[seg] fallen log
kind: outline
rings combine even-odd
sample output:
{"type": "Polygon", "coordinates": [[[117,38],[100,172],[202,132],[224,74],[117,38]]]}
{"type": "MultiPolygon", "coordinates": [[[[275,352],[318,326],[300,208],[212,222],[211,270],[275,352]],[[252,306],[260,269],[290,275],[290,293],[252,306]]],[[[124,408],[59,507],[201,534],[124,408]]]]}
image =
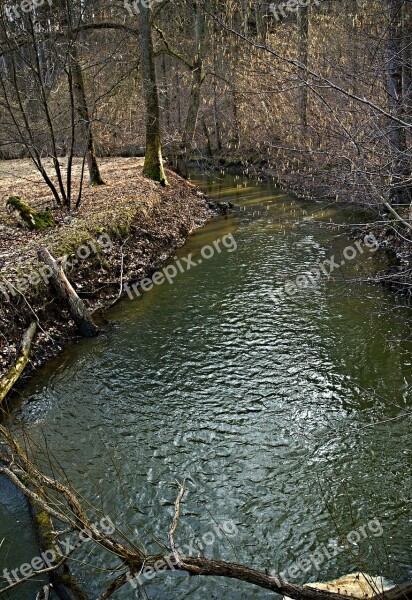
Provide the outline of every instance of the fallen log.
{"type": "Polygon", "coordinates": [[[0,380],[0,404],[4,399],[20,377],[27,364],[31,345],[36,332],[37,327],[36,322],[32,322],[23,337],[20,347],[19,356],[14,366],[0,380]]]}
{"type": "Polygon", "coordinates": [[[28,497],[28,500],[40,549],[42,553],[51,552],[55,557],[55,561],[54,568],[48,572],[50,584],[43,589],[44,593],[52,587],[59,600],[87,600],[87,596],[84,591],[80,588],[76,580],[71,573],[69,568],[65,560],[65,556],[60,550],[59,544],[56,537],[51,517],[40,507],[28,497]]]}
{"type": "Polygon", "coordinates": [[[94,337],[99,334],[99,329],[95,324],[83,301],[79,297],[68,279],[61,265],[60,266],[50,253],[47,248],[43,247],[38,251],[39,259],[51,269],[51,281],[59,297],[67,303],[72,317],[80,334],[84,337],[94,337]]]}
{"type": "MultiPolygon", "coordinates": [[[[150,581],[153,577],[153,574],[171,571],[183,571],[192,576],[219,577],[241,581],[245,582],[295,600],[353,600],[354,596],[318,588],[295,584],[284,580],[277,576],[270,575],[266,572],[255,570],[244,565],[201,557],[192,557],[180,556],[180,564],[176,564],[174,553],[167,556],[159,555],[148,557],[140,562],[136,561],[134,573],[124,573],[118,576],[97,600],[107,600],[118,590],[129,583],[135,590],[139,584],[145,582],[145,573],[149,574],[150,581]]],[[[369,596],[369,600],[412,600],[412,581],[397,585],[390,589],[369,596]]]]}
{"type": "MultiPolygon", "coordinates": [[[[14,460],[15,452],[19,453],[21,449],[17,442],[9,443],[13,438],[2,435],[2,441],[6,443],[0,446],[0,473],[9,474],[8,478],[25,496],[41,554],[35,558],[37,566],[29,565],[33,567],[27,575],[19,577],[12,573],[9,580],[9,585],[0,586],[0,596],[14,589],[35,577],[48,576],[49,584],[43,584],[36,596],[36,600],[50,600],[53,589],[53,597],[59,600],[88,600],[87,594],[79,585],[72,573],[67,563],[72,553],[80,544],[73,544],[67,551],[67,543],[61,543],[50,514],[45,508],[49,499],[46,487],[43,482],[38,481],[36,475],[29,467],[26,471],[26,465],[17,465],[14,460]]],[[[0,424],[0,432],[6,431],[0,424]]]]}

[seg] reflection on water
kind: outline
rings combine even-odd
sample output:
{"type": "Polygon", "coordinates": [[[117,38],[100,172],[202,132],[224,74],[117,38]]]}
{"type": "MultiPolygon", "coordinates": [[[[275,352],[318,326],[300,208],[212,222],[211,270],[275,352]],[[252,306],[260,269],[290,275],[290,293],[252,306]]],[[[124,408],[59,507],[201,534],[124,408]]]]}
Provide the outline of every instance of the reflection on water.
{"type": "MultiPolygon", "coordinates": [[[[331,580],[359,568],[398,582],[412,577],[410,525],[410,431],[411,341],[411,321],[406,307],[395,308],[393,297],[379,287],[353,281],[372,272],[381,258],[367,251],[329,278],[276,305],[269,294],[281,284],[353,243],[341,230],[328,224],[360,217],[326,205],[301,202],[270,185],[234,177],[200,179],[200,183],[212,197],[235,202],[239,210],[195,233],[177,255],[199,257],[202,247],[227,234],[235,235],[237,251],[221,253],[145,294],[140,300],[125,301],[110,313],[117,325],[97,339],[79,342],[32,381],[25,393],[16,425],[26,424],[34,442],[42,447],[44,439],[79,491],[95,501],[108,516],[144,539],[149,549],[157,550],[141,523],[166,543],[176,491],[174,481],[187,479],[189,491],[178,535],[182,545],[200,537],[217,523],[233,520],[238,528],[236,537],[219,539],[202,549],[207,555],[243,562],[261,568],[284,570],[323,545],[338,548],[349,533],[378,518],[384,536],[370,535],[322,563],[320,574],[312,563],[295,581],[331,580]]],[[[146,587],[149,597],[164,600],[227,598],[267,599],[271,593],[238,583],[171,575],[160,577],[146,587]]],[[[107,579],[106,560],[95,549],[90,557],[85,549],[82,557],[88,565],[72,564],[93,599],[107,579]]],[[[0,538],[7,536],[16,515],[2,515],[0,538]]],[[[25,541],[15,540],[13,561],[23,552],[25,541]]],[[[132,598],[131,588],[119,591],[117,599],[132,598]]],[[[12,598],[24,598],[20,591],[12,598]]]]}

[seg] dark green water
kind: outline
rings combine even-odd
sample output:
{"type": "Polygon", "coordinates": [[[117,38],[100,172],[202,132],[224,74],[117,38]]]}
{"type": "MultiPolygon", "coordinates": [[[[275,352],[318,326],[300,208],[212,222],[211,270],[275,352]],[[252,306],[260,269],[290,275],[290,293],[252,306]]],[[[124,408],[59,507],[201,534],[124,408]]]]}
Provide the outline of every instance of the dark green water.
{"type": "MultiPolygon", "coordinates": [[[[341,258],[344,247],[355,243],[342,231],[310,220],[326,223],[360,219],[334,207],[300,202],[268,184],[217,175],[200,182],[212,197],[235,201],[239,209],[233,216],[221,217],[193,235],[177,255],[181,259],[192,252],[198,262],[202,248],[231,233],[238,248],[230,253],[227,248],[188,271],[145,294],[142,299],[124,301],[110,313],[117,326],[95,340],[80,342],[35,377],[24,393],[15,426],[25,425],[35,448],[47,445],[76,487],[129,534],[144,540],[149,549],[159,551],[142,525],[165,542],[177,491],[173,483],[187,479],[188,491],[178,535],[182,545],[213,530],[215,524],[233,520],[238,532],[204,547],[205,554],[282,572],[300,559],[309,557],[324,544],[341,550],[340,540],[363,526],[369,537],[354,535],[348,549],[324,560],[318,572],[313,563],[294,580],[300,582],[333,579],[360,568],[397,582],[412,578],[411,526],[411,443],[412,323],[410,310],[380,287],[352,280],[372,273],[383,258],[367,249],[328,278],[277,304],[269,294],[331,254],[341,258]],[[367,524],[376,518],[380,528],[367,524]]],[[[273,597],[268,592],[238,583],[171,575],[159,577],[146,586],[148,597],[164,600],[197,599],[263,599],[273,597]]],[[[0,511],[1,566],[15,567],[37,553],[22,502],[2,488],[0,511]]],[[[107,580],[107,558],[87,544],[71,565],[93,599],[107,580]]],[[[125,600],[136,596],[129,585],[113,597],[125,600]]],[[[35,595],[21,588],[9,598],[27,600],[35,595]]]]}

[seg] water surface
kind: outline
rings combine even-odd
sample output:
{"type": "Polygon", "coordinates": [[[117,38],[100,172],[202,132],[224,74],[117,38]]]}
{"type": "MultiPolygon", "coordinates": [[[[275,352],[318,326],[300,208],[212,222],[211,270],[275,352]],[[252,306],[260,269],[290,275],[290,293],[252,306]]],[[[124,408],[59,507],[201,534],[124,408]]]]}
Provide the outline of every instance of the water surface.
{"type": "MultiPolygon", "coordinates": [[[[95,340],[81,341],[39,373],[26,388],[15,426],[26,426],[35,447],[49,446],[75,487],[131,535],[143,539],[150,550],[159,551],[148,530],[165,543],[177,490],[174,482],[186,480],[188,489],[178,535],[182,545],[213,530],[216,523],[234,522],[238,531],[202,548],[208,556],[243,562],[258,568],[282,571],[326,544],[341,551],[340,540],[363,526],[369,535],[323,563],[318,573],[313,563],[294,580],[300,582],[333,579],[360,568],[398,583],[412,577],[411,543],[410,410],[411,371],[410,310],[381,287],[362,281],[382,265],[379,253],[363,252],[333,275],[277,304],[270,293],[332,254],[341,257],[344,248],[354,243],[345,230],[329,224],[362,217],[325,204],[302,202],[267,183],[217,174],[197,178],[212,198],[234,201],[239,210],[194,233],[176,256],[201,258],[201,248],[231,233],[236,241],[236,252],[225,249],[173,280],[155,288],[138,300],[125,300],[110,313],[116,325],[95,340]],[[376,518],[384,531],[380,537],[365,526],[376,518]]],[[[265,599],[275,595],[242,583],[169,575],[158,578],[146,586],[147,597],[162,600],[226,598],[265,599]]],[[[2,498],[0,533],[12,551],[0,557],[7,566],[26,560],[27,535],[14,526],[25,510],[18,499],[9,512],[2,498]]],[[[92,598],[96,598],[108,576],[104,569],[112,562],[87,545],[71,565],[92,598]]],[[[34,594],[20,589],[9,598],[32,599],[34,594]]],[[[122,600],[134,597],[130,586],[114,596],[122,600]]]]}

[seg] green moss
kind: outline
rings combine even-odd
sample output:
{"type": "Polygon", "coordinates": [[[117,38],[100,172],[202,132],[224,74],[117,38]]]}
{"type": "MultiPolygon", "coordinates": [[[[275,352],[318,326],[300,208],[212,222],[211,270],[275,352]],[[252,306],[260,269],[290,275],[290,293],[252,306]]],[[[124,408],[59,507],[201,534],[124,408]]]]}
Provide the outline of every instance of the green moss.
{"type": "Polygon", "coordinates": [[[38,532],[41,537],[44,544],[47,548],[45,549],[52,549],[55,545],[55,541],[52,524],[49,516],[46,511],[39,511],[35,516],[36,525],[38,532]]]}
{"type": "Polygon", "coordinates": [[[67,572],[59,575],[59,578],[61,582],[66,584],[69,585],[74,581],[74,579],[69,572],[67,572]]]}
{"type": "Polygon", "coordinates": [[[165,173],[161,156],[160,148],[155,151],[151,152],[147,150],[143,169],[143,174],[155,181],[160,182],[162,186],[168,186],[168,182],[165,173]]]}
{"type": "Polygon", "coordinates": [[[131,224],[129,221],[119,221],[113,229],[113,233],[120,239],[126,237],[130,234],[130,230],[131,224]]]}
{"type": "Polygon", "coordinates": [[[21,220],[25,226],[32,230],[43,230],[47,228],[56,226],[53,216],[47,207],[44,211],[37,211],[23,201],[17,196],[11,196],[7,202],[7,207],[13,211],[17,211],[21,220]]]}

